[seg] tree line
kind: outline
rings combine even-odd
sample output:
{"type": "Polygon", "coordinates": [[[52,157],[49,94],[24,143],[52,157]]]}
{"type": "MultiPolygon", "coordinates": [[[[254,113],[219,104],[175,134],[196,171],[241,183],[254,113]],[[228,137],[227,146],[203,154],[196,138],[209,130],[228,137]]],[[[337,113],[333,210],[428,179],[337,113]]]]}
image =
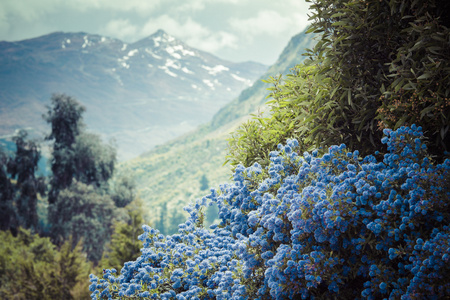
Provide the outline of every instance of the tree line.
{"type": "Polygon", "coordinates": [[[29,138],[27,131],[21,130],[12,138],[16,150],[12,153],[0,148],[0,234],[3,242],[0,248],[0,299],[77,299],[89,297],[86,282],[88,274],[94,272],[98,262],[109,267],[118,267],[126,261],[137,258],[141,244],[136,240],[143,222],[143,216],[132,179],[127,177],[115,178],[114,173],[117,161],[116,150],[111,144],[104,143],[98,135],[87,131],[83,118],[86,109],[75,98],[62,94],[53,95],[43,117],[50,127],[50,133],[44,138],[50,145],[49,165],[51,172],[47,177],[38,176],[38,164],[41,157],[41,143],[29,138]]]}

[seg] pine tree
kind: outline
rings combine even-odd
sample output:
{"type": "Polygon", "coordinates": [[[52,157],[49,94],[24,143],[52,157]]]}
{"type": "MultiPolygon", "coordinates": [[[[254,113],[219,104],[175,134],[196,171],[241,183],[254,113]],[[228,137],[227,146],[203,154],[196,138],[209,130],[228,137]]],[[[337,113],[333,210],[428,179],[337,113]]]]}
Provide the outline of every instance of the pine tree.
{"type": "Polygon", "coordinates": [[[0,230],[15,230],[17,227],[13,202],[14,188],[7,170],[7,166],[9,158],[0,148],[0,230]]]}
{"type": "Polygon", "coordinates": [[[56,244],[61,245],[68,237],[72,235],[76,244],[82,237],[84,241],[83,248],[88,254],[89,259],[97,261],[101,258],[103,246],[110,238],[112,221],[117,215],[116,207],[108,194],[109,190],[108,181],[113,176],[116,159],[116,151],[110,144],[103,144],[99,136],[95,134],[85,132],[85,126],[81,116],[86,110],[77,100],[65,95],[56,95],[52,97],[52,104],[44,118],[51,126],[51,133],[47,136],[47,140],[53,140],[51,167],[52,171],[50,182],[48,217],[52,239],[56,244]],[[103,242],[99,243],[93,241],[100,238],[103,242]]]}
{"type": "Polygon", "coordinates": [[[28,133],[22,130],[13,139],[16,145],[16,153],[14,157],[8,161],[8,171],[12,178],[16,180],[16,194],[14,200],[17,220],[19,226],[37,231],[38,220],[37,209],[38,194],[44,195],[45,191],[45,184],[43,176],[36,178],[35,174],[37,170],[40,157],[40,152],[38,144],[33,141],[26,140],[28,133]]]}
{"type": "Polygon", "coordinates": [[[139,200],[135,200],[124,208],[127,210],[128,217],[127,221],[114,222],[114,231],[111,237],[111,240],[107,246],[99,265],[103,268],[114,268],[119,272],[121,267],[126,262],[134,260],[140,255],[140,250],[142,247],[142,242],[137,238],[142,232],[142,225],[144,224],[144,220],[142,210],[142,204],[139,200]]]}
{"type": "Polygon", "coordinates": [[[80,104],[72,97],[62,94],[52,95],[51,101],[52,105],[47,107],[48,111],[43,117],[51,126],[51,133],[45,138],[48,140],[53,140],[51,167],[52,174],[50,182],[50,189],[48,199],[50,204],[55,203],[59,191],[69,187],[72,182],[73,176],[76,170],[74,162],[75,152],[75,142],[77,137],[81,132],[84,125],[82,121],[82,115],[85,111],[85,107],[80,104]]]}

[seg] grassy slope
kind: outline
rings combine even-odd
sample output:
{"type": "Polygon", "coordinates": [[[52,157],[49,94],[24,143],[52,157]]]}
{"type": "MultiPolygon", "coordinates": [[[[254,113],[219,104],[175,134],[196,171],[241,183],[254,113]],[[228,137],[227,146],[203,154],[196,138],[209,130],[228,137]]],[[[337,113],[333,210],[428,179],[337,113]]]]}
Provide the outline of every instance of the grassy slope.
{"type": "MultiPolygon", "coordinates": [[[[253,113],[261,109],[266,101],[267,91],[268,86],[259,79],[253,86],[243,91],[239,97],[220,110],[209,124],[201,126],[196,130],[161,146],[132,160],[122,163],[118,170],[120,174],[134,174],[140,196],[144,201],[148,216],[152,224],[156,224],[159,218],[162,203],[167,203],[168,213],[165,226],[169,226],[173,214],[180,211],[189,202],[207,195],[208,191],[201,190],[200,179],[205,173],[211,187],[218,187],[220,183],[229,181],[231,174],[229,166],[223,166],[225,159],[228,135],[253,113]]],[[[271,76],[289,73],[289,69],[303,60],[302,54],[305,52],[305,48],[311,48],[314,42],[311,36],[301,33],[293,37],[276,62],[260,79],[265,79],[271,76]]]]}

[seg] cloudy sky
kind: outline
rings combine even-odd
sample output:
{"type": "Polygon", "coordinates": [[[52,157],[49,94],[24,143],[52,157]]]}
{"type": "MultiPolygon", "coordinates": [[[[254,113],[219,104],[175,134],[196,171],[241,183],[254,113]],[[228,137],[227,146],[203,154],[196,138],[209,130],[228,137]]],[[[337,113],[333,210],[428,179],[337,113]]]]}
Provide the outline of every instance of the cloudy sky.
{"type": "Polygon", "coordinates": [[[280,1],[268,0],[0,0],[0,40],[15,41],[35,37],[57,31],[72,32],[84,32],[118,38],[130,44],[153,33],[158,29],[162,29],[193,47],[213,53],[222,58],[237,62],[251,60],[268,64],[274,63],[291,37],[305,29],[308,24],[308,4],[303,0],[284,0],[280,1]]]}

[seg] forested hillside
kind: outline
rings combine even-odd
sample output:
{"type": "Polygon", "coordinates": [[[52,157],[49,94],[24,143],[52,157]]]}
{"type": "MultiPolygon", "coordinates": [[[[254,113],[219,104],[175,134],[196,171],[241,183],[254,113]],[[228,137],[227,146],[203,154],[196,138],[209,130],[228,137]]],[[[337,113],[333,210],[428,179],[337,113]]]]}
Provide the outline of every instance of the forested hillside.
{"type": "Polygon", "coordinates": [[[0,149],[0,237],[2,241],[0,248],[0,299],[85,299],[89,297],[86,279],[90,272],[97,273],[96,267],[98,263],[116,266],[137,257],[141,244],[137,239],[139,228],[144,222],[142,209],[134,191],[134,186],[129,177],[115,177],[116,150],[112,145],[103,143],[100,136],[87,131],[83,118],[86,109],[75,99],[66,95],[54,95],[43,118],[49,126],[49,133],[45,138],[50,148],[51,156],[49,162],[51,172],[47,174],[40,173],[38,167],[41,156],[42,142],[30,138],[25,130],[19,131],[12,139],[13,145],[0,149]]]}
{"type": "MultiPolygon", "coordinates": [[[[184,221],[187,216],[182,209],[186,205],[207,193],[210,187],[217,187],[221,183],[228,181],[231,175],[230,165],[224,165],[227,146],[227,140],[232,132],[245,120],[249,118],[252,113],[256,114],[268,109],[264,106],[270,85],[262,81],[272,76],[289,73],[291,68],[307,57],[301,56],[310,48],[314,47],[315,41],[313,35],[303,32],[294,36],[280,55],[276,63],[258,80],[250,87],[246,89],[235,99],[221,109],[210,122],[201,126],[196,130],[161,146],[132,160],[120,164],[118,170],[119,174],[134,174],[138,193],[144,203],[149,220],[163,233],[176,233],[178,229],[178,224],[184,221]]],[[[212,213],[216,210],[210,209],[210,222],[214,219],[212,213]]]]}
{"type": "Polygon", "coordinates": [[[235,168],[231,182],[212,190],[187,208],[189,219],[179,226],[178,234],[164,236],[155,228],[145,225],[139,238],[144,244],[139,258],[124,265],[122,269],[106,269],[102,278],[91,275],[90,290],[94,299],[142,298],[147,299],[442,299],[450,297],[450,203],[449,114],[450,36],[447,0],[425,1],[311,0],[311,31],[321,36],[305,63],[300,63],[285,77],[267,78],[272,83],[268,115],[258,115],[241,125],[233,134],[229,142],[227,159],[235,168]],[[219,223],[205,229],[205,211],[212,203],[219,207],[219,223]]]}

